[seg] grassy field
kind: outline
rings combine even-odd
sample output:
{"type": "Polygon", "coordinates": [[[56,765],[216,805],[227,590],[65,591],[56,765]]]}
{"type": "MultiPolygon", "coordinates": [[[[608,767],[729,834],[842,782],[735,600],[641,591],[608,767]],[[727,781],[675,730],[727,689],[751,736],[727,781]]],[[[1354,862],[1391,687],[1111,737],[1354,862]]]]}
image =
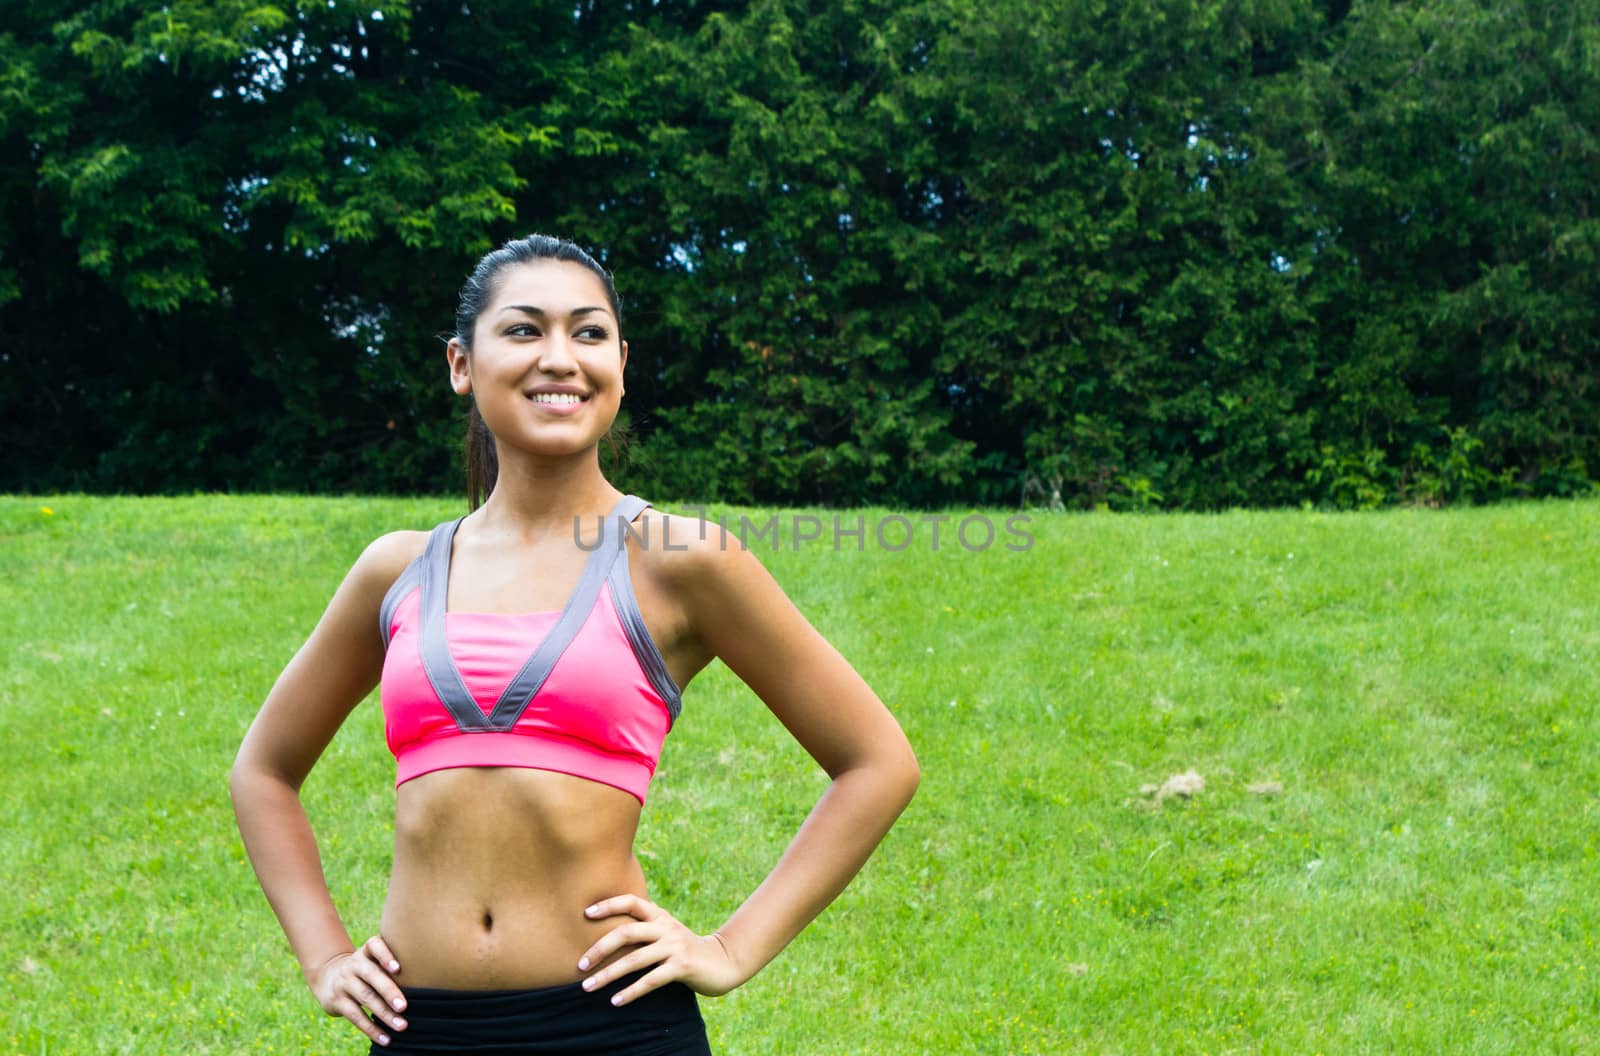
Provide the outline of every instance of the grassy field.
{"type": "MultiPolygon", "coordinates": [[[[921,529],[904,551],[833,549],[829,539],[760,552],[800,607],[860,670],[905,724],[925,770],[919,797],[856,882],[798,941],[743,989],[701,1004],[719,1054],[974,1053],[1580,1053],[1600,1050],[1600,760],[1595,680],[1600,652],[1600,501],[1445,511],[1033,516],[1031,549],[971,551],[921,529]],[[1159,800],[1140,790],[1193,769],[1204,790],[1159,800]]],[[[365,543],[390,528],[428,526],[466,511],[463,501],[265,497],[114,498],[0,496],[0,1054],[359,1053],[365,1041],[314,1006],[242,852],[226,797],[225,772],[254,711],[365,543]]],[[[825,783],[820,773],[737,678],[716,664],[690,685],[646,809],[638,850],[656,899],[708,931],[757,884],[825,783]]],[[[348,722],[305,788],[336,899],[358,937],[376,929],[392,842],[393,776],[375,693],[348,722]]]]}

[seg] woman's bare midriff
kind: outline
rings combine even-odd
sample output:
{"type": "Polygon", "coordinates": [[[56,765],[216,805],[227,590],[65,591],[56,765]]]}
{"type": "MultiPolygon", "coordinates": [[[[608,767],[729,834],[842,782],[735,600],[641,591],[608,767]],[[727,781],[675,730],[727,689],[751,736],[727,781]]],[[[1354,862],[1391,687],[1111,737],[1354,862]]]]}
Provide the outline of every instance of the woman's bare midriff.
{"type": "Polygon", "coordinates": [[[632,850],[640,812],[639,800],[615,787],[556,772],[510,767],[465,767],[432,772],[406,782],[398,788],[393,871],[379,931],[402,966],[397,979],[401,986],[458,989],[515,989],[558,985],[583,979],[576,962],[591,945],[623,920],[590,921],[584,908],[602,898],[627,893],[647,896],[643,874],[632,850]]]}

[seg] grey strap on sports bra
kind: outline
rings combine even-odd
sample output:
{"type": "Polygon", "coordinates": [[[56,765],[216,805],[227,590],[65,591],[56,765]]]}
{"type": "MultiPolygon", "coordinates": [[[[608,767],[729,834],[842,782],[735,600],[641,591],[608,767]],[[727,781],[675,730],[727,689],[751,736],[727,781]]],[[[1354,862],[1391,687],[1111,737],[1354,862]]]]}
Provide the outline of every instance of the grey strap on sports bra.
{"type": "Polygon", "coordinates": [[[671,676],[644,622],[632,586],[625,544],[612,568],[608,578],[613,604],[621,619],[623,628],[642,670],[667,706],[670,719],[674,724],[681,710],[681,691],[671,676]]]}
{"type": "Polygon", "coordinates": [[[394,614],[398,606],[411,591],[420,584],[423,565],[423,555],[419,555],[409,563],[386,593],[380,608],[380,629],[385,651],[389,648],[394,614]]]}
{"type": "MultiPolygon", "coordinates": [[[[586,562],[577,585],[554,626],[507,685],[487,716],[469,692],[449,651],[445,627],[445,610],[452,539],[463,517],[434,527],[424,552],[395,584],[394,605],[410,590],[407,575],[420,585],[419,646],[423,667],[437,695],[463,732],[508,731],[516,724],[592,611],[600,590],[608,581],[626,634],[643,671],[666,703],[674,721],[681,707],[681,695],[643,623],[626,569],[626,535],[634,530],[630,522],[650,503],[626,494],[601,522],[599,537],[586,562]]],[[[385,598],[384,612],[392,614],[393,606],[385,598]]],[[[387,641],[388,621],[383,621],[387,641]]]]}

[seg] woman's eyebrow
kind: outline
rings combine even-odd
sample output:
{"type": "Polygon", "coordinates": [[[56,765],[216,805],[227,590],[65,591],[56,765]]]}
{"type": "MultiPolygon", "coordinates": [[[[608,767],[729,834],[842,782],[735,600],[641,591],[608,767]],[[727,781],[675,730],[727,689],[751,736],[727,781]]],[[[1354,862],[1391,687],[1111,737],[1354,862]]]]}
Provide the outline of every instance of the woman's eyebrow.
{"type": "MultiPolygon", "coordinates": [[[[544,317],[547,313],[542,309],[536,306],[526,305],[507,305],[502,308],[500,312],[513,311],[521,312],[531,316],[544,317]]],[[[577,317],[597,312],[609,313],[608,309],[602,306],[585,306],[574,309],[569,313],[571,317],[577,317]]]]}

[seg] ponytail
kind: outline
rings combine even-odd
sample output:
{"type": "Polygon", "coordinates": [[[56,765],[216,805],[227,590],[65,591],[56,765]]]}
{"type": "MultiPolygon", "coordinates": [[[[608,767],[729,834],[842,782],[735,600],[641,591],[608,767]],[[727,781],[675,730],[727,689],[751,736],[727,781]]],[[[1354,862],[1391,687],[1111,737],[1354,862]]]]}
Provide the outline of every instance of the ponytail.
{"type": "Polygon", "coordinates": [[[479,413],[475,399],[468,410],[467,432],[464,445],[469,506],[469,511],[477,509],[492,491],[497,480],[498,462],[494,439],[479,413]]]}

